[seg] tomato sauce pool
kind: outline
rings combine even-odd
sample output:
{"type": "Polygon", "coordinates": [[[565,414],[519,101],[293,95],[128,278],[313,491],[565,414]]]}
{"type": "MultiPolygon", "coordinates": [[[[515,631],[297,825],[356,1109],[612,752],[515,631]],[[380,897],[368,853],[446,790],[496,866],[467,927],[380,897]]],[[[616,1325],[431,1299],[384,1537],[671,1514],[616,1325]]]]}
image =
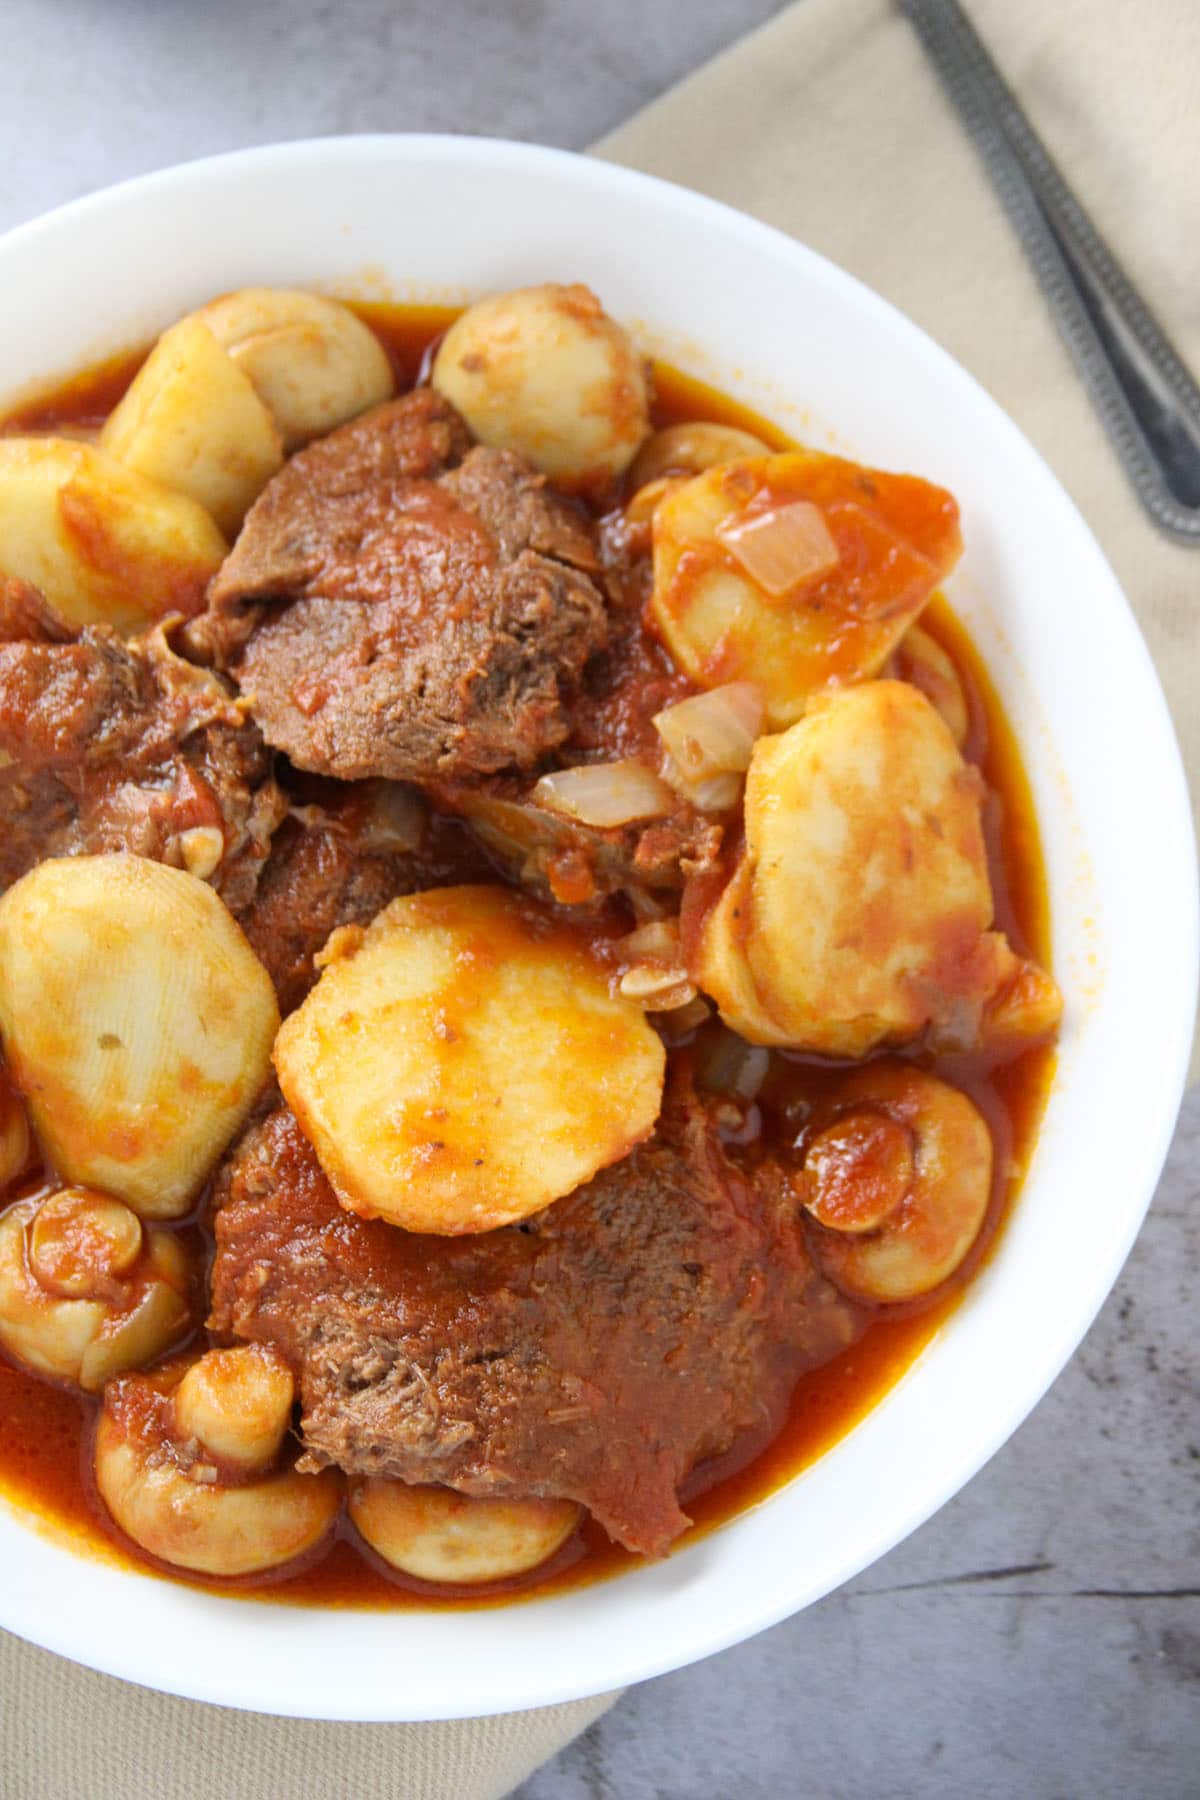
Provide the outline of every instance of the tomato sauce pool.
{"type": "MultiPolygon", "coordinates": [[[[206,1581],[156,1564],[114,1531],[95,1494],[89,1467],[96,1402],[21,1370],[0,1356],[0,1491],[51,1534],[96,1557],[248,1599],[372,1608],[441,1609],[509,1604],[610,1576],[639,1562],[590,1523],[531,1578],[483,1589],[433,1588],[394,1573],[368,1550],[345,1522],[313,1558],[282,1573],[239,1581],[206,1581]]],[[[853,1346],[797,1383],[783,1427],[766,1443],[742,1441],[729,1455],[696,1471],[683,1499],[694,1525],[684,1544],[770,1495],[843,1437],[903,1375],[955,1307],[970,1276],[995,1247],[1027,1164],[1053,1073],[1053,1049],[1038,1046],[997,1068],[985,1057],[941,1058],[929,1066],[970,1094],[992,1127],[1000,1176],[980,1246],[932,1305],[875,1319],[853,1346]]],[[[966,755],[980,767],[988,787],[985,826],[998,921],[1016,948],[1048,966],[1049,919],[1038,829],[1019,753],[990,680],[964,628],[939,596],[922,615],[922,625],[950,656],[966,695],[971,720],[966,755]]],[[[116,404],[142,360],[141,353],[112,359],[55,388],[0,423],[0,431],[91,434],[116,404]]],[[[654,365],[655,425],[702,419],[733,425],[782,450],[793,442],[761,418],[718,392],[662,364],[654,365]]],[[[455,316],[449,308],[357,306],[389,350],[401,388],[413,385],[436,340],[455,316]]],[[[822,1071],[798,1061],[795,1069],[810,1090],[822,1071]]]]}

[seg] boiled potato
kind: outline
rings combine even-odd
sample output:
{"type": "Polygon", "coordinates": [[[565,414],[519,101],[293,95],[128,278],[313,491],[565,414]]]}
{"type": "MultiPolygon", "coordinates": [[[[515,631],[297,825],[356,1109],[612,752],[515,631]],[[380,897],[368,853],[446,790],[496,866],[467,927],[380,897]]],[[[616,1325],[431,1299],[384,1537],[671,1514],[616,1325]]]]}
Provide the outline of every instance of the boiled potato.
{"type": "Polygon", "coordinates": [[[203,880],[130,854],[47,859],[0,898],[0,1025],[10,1077],[25,1100],[46,1157],[67,1180],[101,1188],[146,1217],[175,1217],[185,1212],[248,1112],[270,1072],[270,1049],[279,1019],[272,983],[224,905],[203,880]]]}
{"type": "Polygon", "coordinates": [[[97,1392],[112,1375],[153,1359],[180,1337],[189,1323],[189,1275],[183,1251],[174,1237],[158,1228],[144,1230],[135,1213],[113,1198],[79,1187],[17,1202],[0,1217],[0,1343],[12,1355],[40,1373],[97,1392]]]}
{"type": "Polygon", "coordinates": [[[170,612],[193,615],[202,609],[206,585],[227,554],[227,545],[212,517],[195,501],[127,467],[103,449],[67,438],[0,438],[0,571],[35,586],[64,618],[77,626],[104,621],[127,633],[143,629],[170,612]]]}
{"type": "Polygon", "coordinates": [[[957,508],[950,494],[917,478],[883,473],[816,452],[798,451],[722,463],[666,492],[654,511],[651,616],[676,662],[699,686],[712,687],[739,680],[755,682],[765,693],[769,728],[779,731],[800,717],[811,694],[830,684],[873,678],[961,552],[957,508]]]}
{"type": "Polygon", "coordinates": [[[574,1502],[558,1499],[475,1498],[441,1487],[370,1478],[352,1484],[348,1497],[349,1515],[365,1540],[389,1565],[429,1583],[474,1584],[507,1580],[536,1568],[561,1548],[578,1526],[582,1509],[574,1502]]]}
{"type": "Polygon", "coordinates": [[[250,382],[271,415],[289,452],[394,395],[395,382],[387,355],[370,329],[347,307],[336,301],[298,290],[249,287],[224,295],[201,309],[195,317],[212,335],[250,382]]]}
{"type": "Polygon", "coordinates": [[[798,1184],[801,1200],[817,1226],[809,1240],[819,1267],[851,1298],[882,1303],[907,1302],[935,1290],[959,1268],[979,1236],[992,1191],[993,1151],[987,1123],[967,1096],[934,1076],[907,1063],[881,1061],[853,1073],[838,1086],[819,1111],[805,1142],[798,1184]]]}
{"type": "Polygon", "coordinates": [[[643,364],[626,332],[605,313],[597,297],[585,286],[549,284],[489,296],[467,309],[446,333],[433,364],[432,384],[457,408],[476,437],[486,445],[515,450],[561,485],[601,491],[629,466],[649,429],[647,384],[643,364]]]}
{"type": "MultiPolygon", "coordinates": [[[[210,1446],[191,1431],[188,1417],[178,1418],[180,1389],[199,1363],[142,1376],[130,1376],[108,1387],[95,1438],[94,1473],[101,1499],[120,1528],[144,1549],[168,1564],[215,1576],[232,1577],[279,1567],[314,1547],[328,1531],[340,1508],[341,1482],[334,1470],[306,1476],[288,1466],[269,1472],[279,1444],[262,1465],[241,1461],[229,1478],[208,1455],[210,1446]]],[[[284,1391],[265,1351],[264,1361],[239,1364],[244,1393],[237,1394],[237,1381],[223,1375],[219,1385],[229,1405],[229,1420],[244,1416],[262,1420],[284,1391]]],[[[230,1429],[210,1413],[207,1421],[219,1437],[230,1429]]]]}
{"type": "Polygon", "coordinates": [[[487,1230],[537,1212],[622,1156],[651,1132],[661,1104],[664,1050],[638,1003],[620,995],[582,936],[524,898],[496,886],[465,886],[427,891],[394,900],[369,926],[336,932],[323,954],[325,969],[312,993],[281,1029],[274,1056],[280,1085],[344,1207],[415,1231],[450,1235],[487,1230]]]}
{"type": "Polygon", "coordinates": [[[5,1070],[0,1065],[0,1194],[25,1170],[30,1160],[31,1140],[27,1114],[23,1103],[13,1088],[5,1070]]]}
{"type": "Polygon", "coordinates": [[[101,447],[136,472],[189,497],[205,508],[227,536],[235,535],[248,508],[283,461],[283,443],[278,428],[251,383],[199,319],[189,316],[163,334],[106,423],[100,437],[101,447]]]}
{"type": "Polygon", "coordinates": [[[964,764],[943,721],[924,695],[904,683],[883,680],[815,695],[805,718],[780,735],[758,740],[746,780],[744,851],[732,878],[701,931],[692,973],[735,1031],[753,1041],[837,1056],[860,1057],[882,1042],[906,1040],[929,1026],[948,1046],[977,1042],[985,1006],[1013,980],[1019,962],[1001,935],[991,930],[993,906],[981,821],[979,776],[964,764]]]}

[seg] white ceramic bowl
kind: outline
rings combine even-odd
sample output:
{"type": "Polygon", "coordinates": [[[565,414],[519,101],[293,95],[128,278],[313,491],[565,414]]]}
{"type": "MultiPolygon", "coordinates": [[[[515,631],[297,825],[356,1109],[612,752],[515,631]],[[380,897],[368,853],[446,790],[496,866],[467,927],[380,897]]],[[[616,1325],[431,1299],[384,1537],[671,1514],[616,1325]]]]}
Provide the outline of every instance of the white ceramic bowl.
{"type": "Polygon", "coordinates": [[[541,149],[462,138],[379,137],[290,144],[184,166],[95,195],[0,241],[0,405],[29,385],[140,341],[215,292],[246,283],[316,284],[352,295],[458,302],[485,290],[549,278],[588,281],[649,348],[744,399],[809,440],[944,482],[960,499],[968,552],[949,589],[997,683],[1024,750],[1045,840],[1053,920],[1054,968],[1068,999],[1060,1066],[1033,1165],[1002,1247],[915,1367],[860,1426],[783,1492],[667,1561],[567,1595],[478,1613],[355,1613],[233,1601],[87,1559],[0,1507],[0,1625],[98,1669],[186,1696],[283,1714],[361,1720],[426,1719],[519,1709],[612,1689],[712,1653],[808,1605],[881,1555],[955,1493],[1021,1422],[1064,1364],[1110,1290],[1149,1202],[1173,1128],[1192,1029],[1197,942],[1194,850],[1180,761],[1158,684],[1124,598],[1087,528],[1034,450],[975,382],[889,305],[800,245],[716,204],[613,167],[541,149]]]}

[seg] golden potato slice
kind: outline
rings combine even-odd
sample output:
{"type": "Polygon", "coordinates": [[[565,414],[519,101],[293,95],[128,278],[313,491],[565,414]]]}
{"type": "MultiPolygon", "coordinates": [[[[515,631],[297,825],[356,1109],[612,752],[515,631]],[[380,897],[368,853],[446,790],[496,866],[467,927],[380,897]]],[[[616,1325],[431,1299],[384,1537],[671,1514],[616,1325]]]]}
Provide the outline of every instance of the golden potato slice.
{"type": "Polygon", "coordinates": [[[103,427],[100,447],[137,472],[203,505],[227,536],[235,535],[248,508],[283,461],[283,442],[275,423],[245,373],[237,367],[201,320],[188,316],[163,334],[103,427]]]}
{"type": "Polygon", "coordinates": [[[411,1231],[451,1235],[488,1230],[538,1211],[626,1153],[651,1132],[661,1104],[664,1049],[637,1002],[622,997],[581,934],[553,920],[532,901],[495,886],[465,886],[427,891],[395,900],[368,926],[334,933],[318,985],[280,1031],[275,1058],[280,1085],[344,1207],[367,1217],[381,1216],[411,1231]]]}
{"type": "Polygon", "coordinates": [[[396,1480],[369,1478],[352,1483],[348,1496],[348,1512],[359,1532],[376,1553],[395,1568],[428,1582],[467,1585],[508,1580],[537,1567],[558,1551],[577,1528],[583,1511],[576,1503],[564,1499],[474,1497],[433,1485],[409,1485],[396,1480]]]}
{"type": "Polygon", "coordinates": [[[60,614],[74,624],[106,622],[128,633],[142,629],[170,612],[193,615],[202,609],[206,584],[227,554],[227,544],[208,512],[193,500],[135,472],[103,450],[73,439],[0,437],[0,572],[24,580],[40,590],[60,614]]]}
{"type": "Polygon", "coordinates": [[[922,693],[904,683],[884,680],[815,695],[805,718],[782,734],[758,741],[746,781],[744,856],[701,933],[692,973],[734,1030],[753,1041],[857,1058],[883,1041],[901,1041],[930,1026],[950,1045],[977,1041],[984,1006],[1012,980],[1018,963],[1003,937],[989,929],[994,911],[981,824],[981,781],[962,760],[942,719],[922,693]]]}
{"type": "Polygon", "coordinates": [[[768,726],[778,731],[802,716],[809,695],[833,682],[845,683],[875,676],[913,620],[958,559],[961,546],[956,503],[946,491],[914,477],[889,474],[809,450],[735,460],[714,467],[666,492],[653,514],[654,582],[650,611],[669,650],[684,672],[705,688],[743,679],[760,685],[766,697],[768,726]]]}
{"type": "Polygon", "coordinates": [[[0,901],[0,1029],[11,1079],[25,1098],[35,1131],[50,1162],[67,1179],[117,1196],[144,1217],[176,1217],[185,1212],[267,1080],[278,1014],[272,983],[221,900],[197,877],[135,856],[115,854],[46,860],[10,888],[0,901]]]}
{"type": "Polygon", "coordinates": [[[296,289],[246,288],[221,296],[194,315],[211,333],[250,382],[275,421],[288,452],[394,395],[395,382],[387,354],[370,329],[342,303],[296,289]]]}
{"type": "Polygon", "coordinates": [[[433,364],[432,384],[456,407],[481,443],[517,451],[559,484],[601,491],[629,466],[649,430],[648,395],[644,366],[627,333],[605,313],[598,299],[585,285],[548,284],[488,296],[468,308],[446,333],[433,364]]]}

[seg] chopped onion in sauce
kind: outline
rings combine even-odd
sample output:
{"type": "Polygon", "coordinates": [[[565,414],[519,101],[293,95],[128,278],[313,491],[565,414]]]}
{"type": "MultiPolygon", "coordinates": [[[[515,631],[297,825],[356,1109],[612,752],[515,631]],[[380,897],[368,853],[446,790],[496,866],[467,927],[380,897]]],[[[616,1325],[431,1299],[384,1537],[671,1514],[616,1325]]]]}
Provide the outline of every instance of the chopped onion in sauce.
{"type": "MultiPolygon", "coordinates": [[[[691,697],[659,712],[652,720],[684,782],[693,785],[706,782],[715,777],[743,773],[749,766],[756,740],[762,729],[765,705],[761,690],[751,682],[731,682],[691,697]]],[[[736,804],[737,788],[725,804],[736,804]]],[[[720,798],[712,810],[721,808],[720,798]]]]}
{"type": "Polygon", "coordinates": [[[643,924],[617,940],[615,947],[620,953],[622,961],[627,967],[647,959],[676,965],[681,957],[678,921],[674,918],[660,918],[643,924]]]}
{"type": "Polygon", "coordinates": [[[668,816],[677,807],[677,799],[666,782],[644,764],[633,758],[612,762],[583,765],[542,776],[532,790],[532,799],[539,805],[590,826],[608,829],[637,821],[668,816]]]}
{"type": "Polygon", "coordinates": [[[758,513],[739,513],[715,529],[718,540],[730,551],[753,581],[770,596],[781,597],[802,584],[809,584],[831,573],[839,564],[839,552],[821,510],[809,501],[794,501],[758,513]]]}

